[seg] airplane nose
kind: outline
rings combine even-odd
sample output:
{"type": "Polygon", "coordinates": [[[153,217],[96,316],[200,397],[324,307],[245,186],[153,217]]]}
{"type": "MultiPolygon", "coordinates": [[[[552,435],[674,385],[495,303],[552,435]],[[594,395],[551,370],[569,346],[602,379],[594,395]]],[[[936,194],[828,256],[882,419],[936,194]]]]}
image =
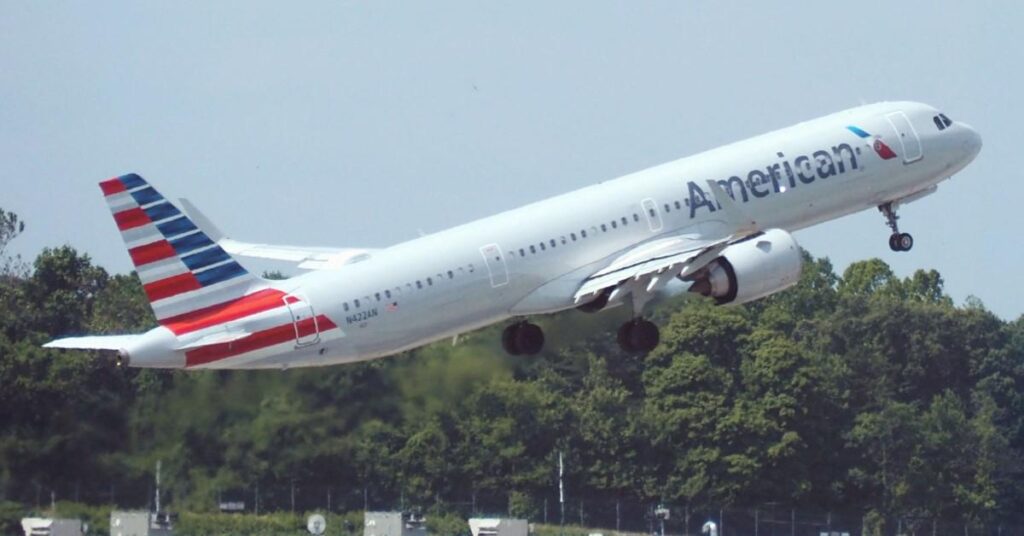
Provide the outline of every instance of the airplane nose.
{"type": "Polygon", "coordinates": [[[980,151],[983,144],[981,136],[977,131],[967,124],[961,123],[960,125],[964,132],[964,135],[962,145],[969,159],[973,159],[980,151]]]}

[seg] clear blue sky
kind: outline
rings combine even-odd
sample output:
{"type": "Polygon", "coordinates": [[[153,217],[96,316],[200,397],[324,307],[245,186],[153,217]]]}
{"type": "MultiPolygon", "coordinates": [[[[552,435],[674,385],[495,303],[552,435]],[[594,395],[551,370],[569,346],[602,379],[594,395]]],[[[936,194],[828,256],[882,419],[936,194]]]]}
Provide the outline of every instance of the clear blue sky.
{"type": "Polygon", "coordinates": [[[0,207],[18,213],[29,225],[12,249],[31,259],[44,247],[69,243],[114,272],[130,270],[129,261],[95,183],[134,170],[155,183],[169,198],[189,197],[229,234],[245,240],[294,244],[381,247],[576,188],[864,102],[906,99],[928,102],[979,129],[986,143],[977,161],[932,196],[903,208],[901,225],[917,239],[911,254],[890,253],[882,216],[869,211],[800,232],[796,239],[814,255],[830,257],[840,272],[851,261],[878,256],[904,276],[919,268],[937,268],[958,303],[972,293],[1005,319],[1024,314],[1021,157],[1023,36],[1022,4],[1006,2],[603,2],[325,3],[237,2],[0,2],[0,207]]]}

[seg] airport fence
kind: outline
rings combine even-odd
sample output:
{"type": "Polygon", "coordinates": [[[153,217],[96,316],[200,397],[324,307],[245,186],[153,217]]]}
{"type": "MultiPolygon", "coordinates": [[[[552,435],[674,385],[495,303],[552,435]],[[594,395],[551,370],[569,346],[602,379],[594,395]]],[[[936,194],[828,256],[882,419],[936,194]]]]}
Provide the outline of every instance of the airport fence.
{"type": "MultiPolygon", "coordinates": [[[[417,510],[427,514],[443,512],[467,518],[485,516],[527,518],[530,522],[549,526],[584,527],[594,531],[676,535],[700,535],[706,522],[716,523],[719,536],[892,536],[901,535],[1024,536],[1024,512],[1017,518],[983,522],[949,518],[936,519],[914,515],[879,516],[860,512],[832,512],[790,507],[780,502],[745,507],[674,504],[661,504],[635,499],[580,499],[569,496],[561,503],[557,494],[493,493],[471,493],[461,497],[436,497],[426,502],[409,500],[400,493],[396,494],[368,487],[308,485],[296,481],[241,489],[217,490],[208,509],[242,513],[311,512],[345,513],[366,510],[417,510]]],[[[56,486],[37,485],[5,499],[45,508],[51,500],[64,500],[92,504],[111,504],[121,508],[144,509],[153,507],[154,487],[140,480],[133,485],[85,486],[66,482],[56,486]]],[[[174,497],[168,492],[163,494],[163,502],[172,509],[176,508],[174,497]]]]}

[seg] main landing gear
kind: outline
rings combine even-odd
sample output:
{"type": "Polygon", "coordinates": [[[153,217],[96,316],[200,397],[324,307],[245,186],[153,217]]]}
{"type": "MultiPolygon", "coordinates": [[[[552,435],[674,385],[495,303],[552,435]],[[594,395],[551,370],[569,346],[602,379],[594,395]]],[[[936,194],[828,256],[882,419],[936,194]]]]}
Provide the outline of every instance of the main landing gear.
{"type": "Polygon", "coordinates": [[[502,334],[502,345],[505,351],[511,355],[536,355],[542,350],[545,340],[543,332],[539,326],[525,321],[521,321],[507,326],[502,334]]]}
{"type": "Polygon", "coordinates": [[[637,318],[623,324],[619,329],[617,335],[617,340],[621,348],[627,353],[642,354],[647,354],[655,348],[660,341],[660,336],[658,327],[653,323],[642,318],[637,318]]]}
{"type": "Polygon", "coordinates": [[[912,236],[908,233],[900,233],[897,222],[899,218],[891,201],[878,206],[879,211],[883,213],[892,232],[889,241],[890,248],[894,251],[908,251],[913,247],[914,241],[912,236]]]}

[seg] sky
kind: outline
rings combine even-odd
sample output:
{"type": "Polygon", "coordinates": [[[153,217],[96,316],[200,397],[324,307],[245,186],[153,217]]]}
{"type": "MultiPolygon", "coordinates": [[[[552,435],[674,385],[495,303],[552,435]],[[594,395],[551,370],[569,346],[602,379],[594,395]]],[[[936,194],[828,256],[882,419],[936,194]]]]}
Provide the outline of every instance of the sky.
{"type": "Polygon", "coordinates": [[[128,272],[131,264],[97,186],[98,181],[130,172],[142,174],[169,198],[187,197],[233,238],[256,242],[337,247],[382,247],[845,108],[882,100],[915,100],[933,105],[979,130],[985,145],[976,161],[930,196],[901,208],[901,229],[915,235],[915,248],[910,253],[891,253],[884,218],[871,210],[796,232],[797,241],[815,256],[830,258],[839,273],[853,261],[881,257],[901,277],[921,268],[938,270],[957,304],[972,294],[1005,320],[1024,314],[1022,226],[1021,134],[1024,4],[1013,2],[892,1],[830,2],[302,2],[0,2],[0,208],[17,213],[27,228],[9,249],[31,260],[45,247],[69,244],[112,272],[128,272]]]}

